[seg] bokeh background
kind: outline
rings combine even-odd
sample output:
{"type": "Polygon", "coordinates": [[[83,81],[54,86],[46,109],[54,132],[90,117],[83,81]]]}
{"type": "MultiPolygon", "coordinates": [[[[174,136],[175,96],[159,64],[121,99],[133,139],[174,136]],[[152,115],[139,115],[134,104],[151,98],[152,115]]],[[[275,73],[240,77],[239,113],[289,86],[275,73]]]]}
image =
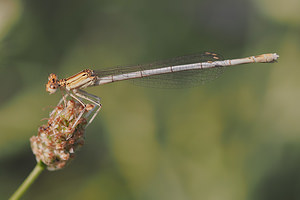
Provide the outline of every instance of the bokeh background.
{"type": "Polygon", "coordinates": [[[44,91],[49,73],[57,73],[61,78],[70,76],[85,68],[100,69],[109,67],[145,63],[177,56],[209,51],[218,52],[227,59],[274,52],[280,55],[279,62],[274,64],[256,64],[231,67],[217,80],[199,87],[167,90],[138,87],[125,81],[86,90],[102,98],[103,108],[95,120],[87,129],[86,143],[71,164],[63,170],[43,173],[25,195],[23,199],[66,199],[141,200],[189,199],[224,200],[257,199],[300,199],[300,69],[299,65],[300,45],[300,0],[191,0],[167,1],[151,0],[107,1],[55,0],[48,1],[32,0],[0,0],[0,176],[0,199],[7,199],[35,166],[36,162],[30,148],[29,138],[37,133],[37,129],[61,97],[59,93],[51,96],[44,91]]]}

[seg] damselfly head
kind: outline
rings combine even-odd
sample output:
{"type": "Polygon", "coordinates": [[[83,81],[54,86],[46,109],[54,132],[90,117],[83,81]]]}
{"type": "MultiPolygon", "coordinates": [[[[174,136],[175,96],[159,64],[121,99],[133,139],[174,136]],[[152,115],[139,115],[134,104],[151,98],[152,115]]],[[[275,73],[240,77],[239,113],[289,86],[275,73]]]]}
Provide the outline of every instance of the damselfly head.
{"type": "Polygon", "coordinates": [[[58,80],[56,75],[54,74],[50,74],[48,78],[48,83],[46,85],[46,91],[50,93],[51,94],[55,93],[57,89],[59,86],[59,80],[58,80]]]}

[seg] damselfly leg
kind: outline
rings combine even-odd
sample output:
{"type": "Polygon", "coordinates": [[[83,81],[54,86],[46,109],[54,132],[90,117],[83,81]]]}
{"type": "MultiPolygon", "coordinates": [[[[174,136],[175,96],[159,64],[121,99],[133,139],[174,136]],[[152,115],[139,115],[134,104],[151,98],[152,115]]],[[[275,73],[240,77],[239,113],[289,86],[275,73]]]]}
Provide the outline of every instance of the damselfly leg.
{"type": "MultiPolygon", "coordinates": [[[[93,112],[95,113],[93,115],[87,124],[86,126],[88,126],[94,119],[100,110],[102,106],[100,102],[101,98],[97,96],[84,91],[80,89],[74,89],[73,92],[76,96],[82,99],[84,99],[92,103],[94,106],[89,112],[87,115],[87,117],[93,112]],[[94,111],[97,107],[97,110],[94,112],[94,111]]],[[[87,105],[81,104],[85,106],[85,109],[87,109],[86,106],[87,105]]],[[[83,104],[82,100],[80,103],[82,102],[83,104]]]]}
{"type": "Polygon", "coordinates": [[[60,101],[60,104],[69,96],[73,98],[76,101],[80,103],[83,107],[83,109],[78,116],[72,128],[76,127],[77,124],[80,119],[85,112],[87,111],[89,112],[85,115],[86,119],[88,117],[94,112],[94,113],[87,124],[86,123],[86,127],[92,122],[100,110],[102,106],[100,102],[100,98],[94,95],[88,93],[82,90],[77,89],[75,90],[76,89],[69,91],[65,91],[67,92],[60,101]],[[87,104],[83,101],[85,100],[91,103],[91,104],[87,104]],[[88,105],[90,105],[92,104],[92,108],[88,105]],[[94,110],[97,109],[96,111],[94,110]]]}

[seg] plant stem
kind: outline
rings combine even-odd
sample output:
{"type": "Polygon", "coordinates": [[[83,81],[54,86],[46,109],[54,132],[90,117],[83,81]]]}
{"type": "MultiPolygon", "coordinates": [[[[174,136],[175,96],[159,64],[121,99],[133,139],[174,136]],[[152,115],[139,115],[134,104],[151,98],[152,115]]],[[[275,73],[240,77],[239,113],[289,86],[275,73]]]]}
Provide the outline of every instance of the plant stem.
{"type": "Polygon", "coordinates": [[[35,167],[29,175],[19,187],[10,198],[9,200],[15,200],[20,199],[23,195],[28,189],[40,174],[45,168],[46,167],[45,164],[40,161],[40,162],[37,163],[35,167]]]}

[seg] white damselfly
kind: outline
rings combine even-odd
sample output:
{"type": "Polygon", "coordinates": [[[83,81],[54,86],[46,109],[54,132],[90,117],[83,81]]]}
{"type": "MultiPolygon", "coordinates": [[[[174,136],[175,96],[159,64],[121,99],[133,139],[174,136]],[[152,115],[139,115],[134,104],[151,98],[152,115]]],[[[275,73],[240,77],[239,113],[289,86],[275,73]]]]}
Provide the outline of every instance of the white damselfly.
{"type": "MultiPolygon", "coordinates": [[[[60,103],[65,100],[67,96],[70,96],[79,102],[84,106],[84,109],[88,109],[83,101],[84,100],[90,102],[95,106],[90,111],[90,113],[96,110],[87,125],[91,123],[101,108],[100,98],[92,94],[88,93],[81,89],[92,86],[97,86],[118,81],[133,79],[139,79],[143,82],[153,83],[155,88],[158,83],[164,85],[167,87],[183,87],[191,85],[195,85],[215,78],[222,73],[225,67],[250,63],[271,63],[276,61],[279,56],[275,53],[265,54],[243,58],[227,60],[223,60],[218,54],[207,52],[199,55],[185,56],[172,59],[166,61],[162,61],[150,64],[127,67],[121,67],[98,71],[89,69],[86,69],[68,78],[59,80],[55,74],[50,74],[46,86],[46,90],[51,94],[55,92],[58,88],[66,92],[60,103]]],[[[77,120],[79,120],[85,110],[83,110],[77,120]]]]}

